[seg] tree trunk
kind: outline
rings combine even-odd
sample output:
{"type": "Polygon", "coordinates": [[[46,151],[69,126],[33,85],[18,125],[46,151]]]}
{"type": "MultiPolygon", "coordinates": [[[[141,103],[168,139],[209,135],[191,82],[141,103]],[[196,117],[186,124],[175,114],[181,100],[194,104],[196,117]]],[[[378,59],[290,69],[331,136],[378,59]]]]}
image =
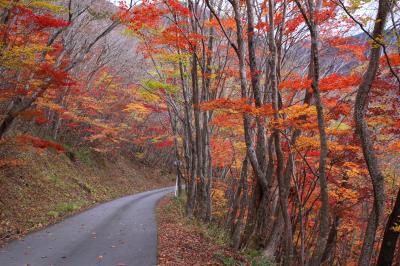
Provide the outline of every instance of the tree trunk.
{"type": "MultiPolygon", "coordinates": [[[[375,242],[375,236],[384,208],[384,177],[380,171],[367,123],[364,118],[366,110],[368,106],[368,99],[370,90],[378,69],[381,50],[381,46],[374,43],[371,49],[371,53],[367,70],[359,87],[357,92],[354,110],[354,116],[356,124],[356,132],[360,139],[364,157],[372,182],[374,193],[374,200],[373,207],[368,220],[367,230],[365,234],[358,265],[363,266],[369,265],[375,242]]],[[[387,0],[380,0],[378,10],[372,35],[375,39],[379,39],[383,33],[386,20],[391,7],[391,1],[387,0]]]]}
{"type": "Polygon", "coordinates": [[[282,233],[284,229],[284,222],[281,210],[280,204],[277,204],[276,209],[273,215],[273,225],[268,238],[266,242],[263,254],[268,257],[274,257],[276,251],[278,247],[281,242],[280,240],[281,240],[282,233]]]}
{"type": "MultiPolygon", "coordinates": [[[[237,54],[239,61],[240,86],[241,90],[241,97],[246,100],[247,96],[247,82],[245,52],[245,46],[243,32],[243,23],[242,16],[240,10],[240,4],[239,0],[232,0],[231,2],[234,12],[234,16],[236,24],[237,44],[237,48],[235,50],[237,54]]],[[[260,166],[254,146],[253,136],[251,126],[251,118],[249,114],[244,113],[243,116],[244,131],[247,154],[256,178],[257,180],[263,188],[266,188],[268,184],[265,178],[265,175],[260,166]]]]}
{"type": "Polygon", "coordinates": [[[328,237],[327,244],[324,251],[321,259],[321,263],[327,262],[329,260],[336,245],[337,233],[337,228],[339,224],[340,218],[339,216],[336,216],[331,226],[328,237]]]}
{"type": "Polygon", "coordinates": [[[376,266],[389,266],[393,264],[393,259],[395,254],[396,244],[400,233],[398,231],[394,231],[393,228],[400,223],[400,190],[399,188],[395,203],[392,211],[387,222],[383,238],[377,263],[376,266]]]}
{"type": "MultiPolygon", "coordinates": [[[[242,189],[243,189],[241,180],[237,181],[235,178],[233,185],[232,186],[232,192],[229,194],[233,195],[229,197],[230,199],[231,205],[228,212],[228,217],[226,223],[228,230],[233,234],[236,216],[240,206],[241,197],[242,189]],[[234,193],[233,190],[235,187],[235,183],[237,183],[236,191],[234,193]]],[[[243,170],[243,164],[242,166],[242,172],[243,170]]]]}
{"type": "Polygon", "coordinates": [[[195,203],[195,195],[196,187],[195,174],[196,168],[195,147],[193,141],[192,127],[191,123],[192,119],[188,91],[185,85],[184,70],[182,62],[179,62],[179,68],[182,90],[184,101],[184,107],[185,125],[184,123],[185,139],[184,141],[185,145],[185,159],[187,167],[187,178],[186,187],[187,195],[186,212],[188,216],[192,216],[194,211],[195,203]]]}
{"type": "Polygon", "coordinates": [[[43,95],[43,94],[47,89],[49,85],[52,80],[50,78],[46,78],[43,83],[39,89],[29,97],[19,98],[15,101],[13,102],[11,107],[7,112],[4,119],[3,120],[0,125],[0,141],[4,136],[5,134],[9,129],[16,118],[24,111],[30,108],[35,101],[40,97],[43,95]]]}
{"type": "MultiPolygon", "coordinates": [[[[277,164],[277,175],[279,191],[279,200],[285,227],[284,233],[285,235],[285,245],[284,249],[285,253],[284,262],[285,265],[292,265],[293,248],[292,235],[292,228],[287,201],[290,183],[285,182],[284,167],[284,157],[281,145],[280,134],[279,129],[275,128],[273,131],[277,164]]],[[[277,79],[277,50],[275,40],[274,16],[275,6],[274,0],[269,0],[269,29],[268,36],[271,58],[271,73],[270,78],[272,93],[272,102],[274,111],[274,119],[276,122],[279,118],[278,110],[279,111],[277,79]]]]}
{"type": "Polygon", "coordinates": [[[242,164],[241,179],[242,194],[240,204],[240,209],[239,216],[235,225],[234,226],[232,237],[233,248],[237,251],[240,247],[241,243],[241,236],[243,229],[243,222],[247,205],[248,199],[247,192],[248,194],[248,186],[247,181],[248,167],[249,161],[248,163],[248,158],[246,157],[242,164]]]}
{"type": "Polygon", "coordinates": [[[319,232],[316,246],[310,264],[317,266],[321,264],[321,260],[328,239],[329,229],[329,210],[328,193],[326,171],[326,161],[328,152],[327,137],[325,129],[324,110],[319,87],[320,72],[319,57],[319,32],[318,23],[315,17],[315,12],[319,11],[322,1],[317,1],[317,4],[312,1],[308,1],[309,5],[308,8],[308,14],[300,2],[296,0],[296,4],[300,11],[306,23],[310,33],[311,39],[311,60],[310,64],[312,65],[312,88],[316,106],[320,145],[319,170],[319,176],[318,176],[320,188],[321,202],[321,206],[319,214],[319,232]]]}

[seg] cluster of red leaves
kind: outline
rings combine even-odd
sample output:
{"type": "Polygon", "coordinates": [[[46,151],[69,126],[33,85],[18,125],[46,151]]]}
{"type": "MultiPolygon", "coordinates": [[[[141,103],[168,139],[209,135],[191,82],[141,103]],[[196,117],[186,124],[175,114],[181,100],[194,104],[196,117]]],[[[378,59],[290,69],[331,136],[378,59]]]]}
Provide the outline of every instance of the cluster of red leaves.
{"type": "Polygon", "coordinates": [[[366,57],[365,53],[368,46],[364,44],[360,44],[358,39],[351,37],[339,37],[335,36],[327,41],[327,44],[332,47],[338,49],[340,52],[345,53],[350,53],[356,56],[358,60],[362,61],[366,59],[366,57]]]}
{"type": "Polygon", "coordinates": [[[290,33],[296,30],[304,21],[304,19],[302,15],[300,13],[299,15],[290,20],[286,22],[285,27],[285,29],[286,33],[290,33]]]}
{"type": "Polygon", "coordinates": [[[51,83],[55,85],[63,87],[66,86],[71,86],[76,84],[68,74],[68,73],[63,70],[54,68],[54,66],[50,64],[46,63],[45,63],[40,66],[40,68],[38,72],[39,77],[43,77],[43,80],[50,79],[51,83]]]}
{"type": "Polygon", "coordinates": [[[323,91],[327,91],[343,89],[353,87],[359,85],[361,81],[361,76],[356,74],[352,75],[346,76],[336,74],[332,74],[328,76],[327,76],[320,81],[320,90],[323,91]]]}
{"type": "Polygon", "coordinates": [[[214,265],[225,265],[214,256],[217,254],[221,254],[226,257],[233,257],[239,260],[244,260],[228,248],[217,245],[204,235],[200,227],[193,224],[187,224],[187,226],[182,226],[182,222],[185,218],[181,212],[172,201],[171,198],[168,197],[161,200],[157,209],[158,221],[158,238],[159,258],[158,265],[163,266],[191,265],[195,266],[214,265]]]}
{"type": "Polygon", "coordinates": [[[179,1],[175,0],[166,0],[165,3],[171,8],[172,12],[173,12],[177,15],[186,17],[190,16],[191,13],[188,8],[182,5],[179,1]]]}
{"type": "Polygon", "coordinates": [[[269,26],[267,22],[261,21],[259,22],[255,25],[255,27],[256,29],[263,32],[267,32],[269,30],[269,26]]]}
{"type": "Polygon", "coordinates": [[[400,66],[400,55],[398,54],[389,54],[387,60],[386,56],[382,56],[380,59],[380,63],[383,65],[388,65],[388,59],[393,68],[395,66],[400,66]]]}
{"type": "Polygon", "coordinates": [[[60,145],[60,144],[50,141],[45,140],[40,138],[28,135],[22,135],[17,137],[16,138],[17,142],[23,143],[26,144],[31,144],[33,147],[43,149],[51,148],[59,152],[63,152],[64,150],[63,146],[60,145]]]}
{"type": "Polygon", "coordinates": [[[231,140],[227,139],[216,138],[212,138],[211,140],[212,154],[213,162],[212,160],[213,166],[221,167],[221,168],[227,165],[232,162],[234,152],[234,148],[232,143],[231,140]]]}
{"type": "Polygon", "coordinates": [[[154,146],[159,149],[170,147],[173,145],[173,140],[167,139],[165,140],[161,140],[163,141],[157,142],[155,143],[154,146]]]}
{"type": "Polygon", "coordinates": [[[34,119],[37,124],[44,124],[48,122],[48,120],[46,116],[45,115],[43,110],[26,110],[20,114],[21,118],[25,119],[26,120],[30,120],[34,119]]]}
{"type": "Polygon", "coordinates": [[[293,78],[282,81],[279,85],[279,89],[301,89],[310,88],[311,86],[312,80],[308,79],[291,79],[293,78]]]}
{"type": "Polygon", "coordinates": [[[35,25],[40,28],[56,28],[65,27],[69,26],[69,22],[64,20],[55,18],[50,14],[35,14],[32,9],[27,8],[22,6],[20,6],[15,9],[15,13],[19,13],[19,15],[23,18],[26,23],[31,25],[35,25]]]}
{"type": "Polygon", "coordinates": [[[158,26],[162,16],[166,14],[168,10],[161,10],[157,4],[153,2],[144,1],[142,4],[136,7],[130,11],[126,3],[121,3],[119,11],[113,18],[114,20],[118,20],[124,23],[129,26],[129,28],[135,32],[139,32],[145,28],[155,28],[158,26]]]}
{"type": "Polygon", "coordinates": [[[54,28],[67,27],[69,24],[69,22],[67,21],[54,18],[48,15],[35,15],[33,18],[36,24],[37,24],[42,27],[47,28],[54,28]]]}
{"type": "Polygon", "coordinates": [[[227,128],[231,127],[235,127],[239,128],[242,127],[242,116],[239,114],[231,114],[224,113],[220,114],[215,114],[212,121],[211,122],[212,125],[215,125],[219,127],[223,127],[227,128]]]}
{"type": "MultiPolygon", "coordinates": [[[[360,75],[356,74],[345,76],[346,75],[331,74],[321,79],[319,85],[321,91],[341,90],[353,87],[359,85],[361,79],[360,75]]],[[[311,88],[312,80],[308,79],[304,79],[295,77],[296,78],[290,78],[281,82],[279,85],[279,89],[288,89],[297,90],[311,88]]]]}

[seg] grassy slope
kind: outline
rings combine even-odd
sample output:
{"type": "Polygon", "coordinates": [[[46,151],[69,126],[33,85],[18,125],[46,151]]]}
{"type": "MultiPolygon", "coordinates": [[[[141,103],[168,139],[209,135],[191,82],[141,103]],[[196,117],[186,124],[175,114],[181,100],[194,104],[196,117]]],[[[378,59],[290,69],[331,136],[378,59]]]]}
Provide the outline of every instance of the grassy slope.
{"type": "Polygon", "coordinates": [[[0,148],[0,174],[0,244],[60,220],[64,217],[100,202],[107,201],[125,195],[173,184],[173,179],[171,175],[165,175],[154,169],[146,168],[143,164],[127,159],[120,155],[112,158],[107,158],[103,155],[83,150],[73,152],[76,158],[75,163],[64,153],[60,153],[50,150],[40,150],[30,147],[22,147],[16,144],[2,144],[0,148]],[[11,163],[4,165],[6,161],[11,161],[11,163]]]}

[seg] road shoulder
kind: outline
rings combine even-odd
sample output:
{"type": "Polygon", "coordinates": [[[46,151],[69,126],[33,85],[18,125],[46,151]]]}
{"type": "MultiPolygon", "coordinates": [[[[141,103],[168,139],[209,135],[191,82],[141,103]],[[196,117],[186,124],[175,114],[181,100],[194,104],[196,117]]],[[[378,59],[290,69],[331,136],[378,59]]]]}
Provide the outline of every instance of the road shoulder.
{"type": "Polygon", "coordinates": [[[215,235],[211,236],[210,228],[206,225],[192,219],[185,217],[184,212],[184,203],[180,200],[172,196],[167,195],[159,203],[157,209],[158,233],[158,265],[162,266],[171,265],[226,265],[225,260],[231,258],[235,258],[235,262],[243,259],[227,246],[221,236],[215,235]]]}

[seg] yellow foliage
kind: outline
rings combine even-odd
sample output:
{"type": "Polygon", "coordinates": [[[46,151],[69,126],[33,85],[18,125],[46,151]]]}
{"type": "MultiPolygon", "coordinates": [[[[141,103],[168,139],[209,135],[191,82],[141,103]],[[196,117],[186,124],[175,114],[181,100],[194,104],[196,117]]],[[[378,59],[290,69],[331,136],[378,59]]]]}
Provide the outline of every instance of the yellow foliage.
{"type": "Polygon", "coordinates": [[[38,54],[44,51],[50,49],[44,45],[31,44],[27,46],[15,46],[7,50],[3,51],[0,57],[0,65],[5,68],[12,69],[19,69],[23,67],[34,67],[36,64],[36,58],[38,54]]]}
{"type": "Polygon", "coordinates": [[[227,200],[225,197],[225,190],[222,188],[214,188],[212,191],[213,212],[213,216],[214,215],[217,217],[223,217],[223,214],[224,216],[227,205],[227,200]]]}
{"type": "Polygon", "coordinates": [[[400,234],[400,224],[396,224],[398,225],[392,227],[391,229],[396,232],[399,232],[400,234]]]}
{"type": "Polygon", "coordinates": [[[133,112],[142,115],[146,115],[150,113],[152,111],[150,110],[142,104],[138,103],[131,103],[127,105],[127,107],[122,111],[129,112],[133,112]]]}
{"type": "Polygon", "coordinates": [[[284,114],[286,114],[288,119],[294,119],[298,118],[302,116],[309,116],[316,117],[317,113],[316,109],[314,105],[297,104],[286,108],[279,111],[279,113],[284,114]]]}
{"type": "Polygon", "coordinates": [[[145,156],[146,155],[142,152],[138,152],[134,155],[139,159],[143,159],[145,156]]]}
{"type": "Polygon", "coordinates": [[[0,8],[8,8],[12,6],[12,4],[15,4],[15,1],[13,0],[0,0],[0,8]]]}
{"type": "Polygon", "coordinates": [[[242,153],[245,153],[246,151],[246,145],[244,141],[237,141],[233,142],[233,145],[236,151],[238,151],[242,153]]]}
{"type": "Polygon", "coordinates": [[[169,62],[174,62],[178,63],[179,62],[186,62],[190,59],[191,55],[192,54],[186,53],[180,53],[182,54],[174,53],[170,53],[166,54],[160,54],[155,56],[155,58],[160,59],[160,61],[169,62]]]}
{"type": "Polygon", "coordinates": [[[352,204],[356,203],[359,197],[359,194],[355,190],[346,188],[344,187],[333,187],[331,184],[329,187],[329,197],[333,200],[337,202],[343,202],[345,201],[352,204]]]}
{"type": "Polygon", "coordinates": [[[367,119],[368,125],[371,126],[376,126],[380,127],[385,126],[389,126],[393,125],[394,122],[392,118],[388,116],[383,116],[384,115],[380,116],[374,116],[367,119]]]}
{"type": "Polygon", "coordinates": [[[319,138],[317,135],[312,137],[302,136],[299,137],[295,146],[300,150],[307,150],[309,149],[314,150],[318,150],[320,146],[319,143],[319,138]]]}
{"type": "Polygon", "coordinates": [[[360,168],[358,165],[352,162],[345,162],[343,165],[344,168],[345,166],[345,172],[347,176],[352,177],[360,176],[361,173],[360,168]]]}
{"type": "Polygon", "coordinates": [[[328,141],[328,146],[330,151],[333,152],[342,152],[347,151],[358,152],[360,151],[360,147],[352,145],[345,145],[338,143],[340,142],[334,141],[328,141]]]}
{"type": "Polygon", "coordinates": [[[63,106],[60,105],[48,100],[49,99],[44,98],[40,98],[36,101],[36,105],[39,107],[43,108],[45,107],[52,110],[62,110],[64,109],[63,106]]]}
{"type": "Polygon", "coordinates": [[[66,8],[54,4],[49,1],[32,1],[29,5],[32,7],[46,9],[55,13],[61,13],[66,11],[66,8]]]}
{"type": "Polygon", "coordinates": [[[143,100],[151,102],[160,102],[161,98],[157,95],[154,93],[149,92],[144,90],[142,90],[141,92],[140,90],[140,95],[143,100]]]}

